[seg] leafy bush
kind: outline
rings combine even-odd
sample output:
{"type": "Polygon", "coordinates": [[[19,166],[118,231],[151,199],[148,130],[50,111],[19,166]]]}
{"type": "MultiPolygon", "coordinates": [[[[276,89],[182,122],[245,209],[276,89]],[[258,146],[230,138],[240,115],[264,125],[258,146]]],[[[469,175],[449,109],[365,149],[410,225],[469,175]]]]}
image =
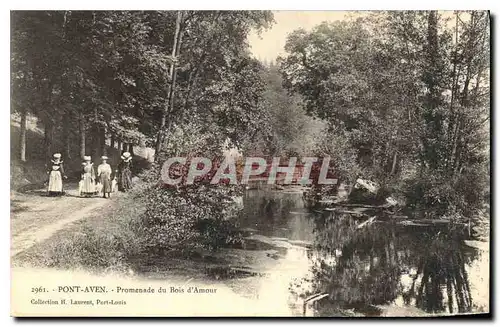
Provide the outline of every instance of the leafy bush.
{"type": "Polygon", "coordinates": [[[487,176],[477,167],[471,167],[455,177],[442,173],[428,172],[420,174],[418,178],[412,180],[408,180],[404,193],[407,201],[408,207],[416,212],[425,212],[434,216],[455,219],[463,218],[470,219],[477,215],[478,211],[482,209],[484,202],[484,195],[489,191],[485,188],[487,176]]]}
{"type": "Polygon", "coordinates": [[[147,209],[141,218],[139,235],[146,248],[153,248],[157,250],[183,250],[201,247],[209,249],[215,249],[235,241],[236,236],[233,232],[234,228],[233,218],[237,215],[239,209],[233,198],[239,194],[235,187],[204,184],[185,185],[179,188],[154,185],[144,191],[144,202],[147,209]]]}

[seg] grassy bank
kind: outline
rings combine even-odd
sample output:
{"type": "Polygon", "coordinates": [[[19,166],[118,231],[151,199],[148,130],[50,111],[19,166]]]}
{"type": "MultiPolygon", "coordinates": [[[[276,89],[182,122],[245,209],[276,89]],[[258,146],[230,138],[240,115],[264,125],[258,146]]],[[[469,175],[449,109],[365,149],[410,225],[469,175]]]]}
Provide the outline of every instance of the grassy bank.
{"type": "Polygon", "coordinates": [[[65,269],[83,268],[87,270],[96,271],[108,270],[125,271],[129,268],[130,259],[138,254],[141,248],[135,233],[135,224],[144,208],[139,201],[134,201],[133,195],[125,194],[110,202],[109,206],[103,207],[101,211],[87,219],[81,220],[69,225],[55,234],[49,239],[15,256],[12,261],[13,265],[23,265],[27,264],[37,267],[55,267],[65,269]]]}
{"type": "MultiPolygon", "coordinates": [[[[144,223],[146,207],[158,214],[164,206],[146,201],[143,192],[142,183],[138,183],[131,193],[121,193],[98,211],[85,218],[72,223],[55,233],[48,239],[13,257],[13,265],[21,266],[48,267],[73,270],[81,269],[93,272],[126,272],[142,270],[148,271],[153,266],[162,266],[166,271],[173,267],[192,271],[197,270],[197,264],[202,263],[224,265],[228,262],[220,254],[223,249],[215,250],[211,241],[224,238],[227,232],[223,225],[206,224],[208,214],[199,217],[185,210],[173,217],[164,212],[165,219],[170,219],[175,226],[162,224],[154,225],[144,223]],[[162,246],[180,234],[188,234],[199,235],[195,238],[182,239],[177,246],[162,246]],[[205,224],[183,224],[182,222],[197,218],[205,224]],[[159,237],[162,241],[158,242],[159,237]]],[[[173,197],[167,207],[175,207],[174,201],[181,201],[173,197]]],[[[222,240],[221,246],[227,243],[222,240]]]]}

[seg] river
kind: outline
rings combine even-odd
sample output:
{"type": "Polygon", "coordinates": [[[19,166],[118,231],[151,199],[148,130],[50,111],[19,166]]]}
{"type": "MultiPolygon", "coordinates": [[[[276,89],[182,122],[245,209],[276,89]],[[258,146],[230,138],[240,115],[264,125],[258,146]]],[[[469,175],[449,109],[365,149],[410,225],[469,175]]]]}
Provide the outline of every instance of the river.
{"type": "Polygon", "coordinates": [[[359,223],[352,215],[307,209],[303,203],[301,189],[275,190],[262,188],[247,190],[243,198],[243,209],[238,219],[239,230],[244,234],[243,241],[233,248],[224,248],[215,253],[207,252],[200,260],[192,259],[165,263],[173,273],[200,279],[209,279],[223,284],[238,294],[258,302],[276,315],[281,316],[413,316],[489,312],[489,243],[473,241],[458,231],[440,230],[426,227],[397,225],[389,222],[377,222],[359,228],[359,223]],[[317,300],[309,301],[304,307],[304,300],[317,295],[317,300]]]}
{"type": "Polygon", "coordinates": [[[488,290],[489,276],[488,251],[483,244],[469,240],[459,231],[445,231],[416,226],[403,226],[392,223],[376,223],[358,228],[359,223],[350,215],[331,212],[319,212],[305,209],[301,191],[247,190],[243,200],[244,208],[238,224],[250,234],[248,239],[269,251],[274,250],[271,255],[277,262],[261,281],[260,296],[269,296],[277,301],[286,302],[300,315],[302,300],[314,294],[326,294],[323,298],[306,307],[305,314],[319,316],[354,315],[413,314],[418,315],[481,312],[488,311],[488,290]]]}

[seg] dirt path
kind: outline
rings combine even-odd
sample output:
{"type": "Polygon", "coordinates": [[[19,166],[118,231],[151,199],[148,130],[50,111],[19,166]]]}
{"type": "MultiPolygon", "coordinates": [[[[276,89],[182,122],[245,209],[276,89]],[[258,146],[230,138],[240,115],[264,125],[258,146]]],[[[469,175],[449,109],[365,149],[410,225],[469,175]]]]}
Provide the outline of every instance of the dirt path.
{"type": "Polygon", "coordinates": [[[92,198],[78,198],[76,185],[67,185],[66,195],[61,197],[47,197],[44,190],[37,190],[26,193],[11,192],[11,255],[12,257],[47,239],[67,225],[86,218],[94,214],[101,208],[110,204],[113,199],[106,199],[98,197],[92,198]]]}

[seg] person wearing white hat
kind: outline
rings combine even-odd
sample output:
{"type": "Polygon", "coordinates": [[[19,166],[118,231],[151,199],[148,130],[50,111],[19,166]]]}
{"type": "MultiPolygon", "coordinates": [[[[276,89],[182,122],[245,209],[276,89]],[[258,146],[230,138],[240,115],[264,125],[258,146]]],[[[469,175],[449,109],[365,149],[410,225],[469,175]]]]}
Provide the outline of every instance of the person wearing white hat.
{"type": "Polygon", "coordinates": [[[132,186],[132,163],[131,161],[132,157],[130,153],[128,152],[124,152],[121,157],[122,161],[120,163],[118,167],[117,174],[118,172],[118,186],[120,191],[124,191],[125,192],[129,190],[132,186]]]}
{"type": "Polygon", "coordinates": [[[102,163],[98,166],[97,171],[97,175],[102,186],[102,189],[103,197],[106,198],[106,193],[108,196],[108,198],[110,198],[111,190],[112,192],[111,185],[111,177],[112,171],[111,166],[107,163],[108,157],[106,156],[102,156],[101,159],[102,163]]]}
{"type": "Polygon", "coordinates": [[[95,174],[93,164],[90,156],[84,156],[84,161],[82,164],[81,187],[81,194],[87,197],[95,194],[96,189],[95,186],[95,174]]]}
{"type": "Polygon", "coordinates": [[[61,153],[55,153],[51,162],[50,168],[48,172],[49,176],[48,187],[48,196],[60,196],[64,193],[63,188],[63,178],[65,179],[67,178],[64,172],[63,162],[61,159],[61,153]]]}

